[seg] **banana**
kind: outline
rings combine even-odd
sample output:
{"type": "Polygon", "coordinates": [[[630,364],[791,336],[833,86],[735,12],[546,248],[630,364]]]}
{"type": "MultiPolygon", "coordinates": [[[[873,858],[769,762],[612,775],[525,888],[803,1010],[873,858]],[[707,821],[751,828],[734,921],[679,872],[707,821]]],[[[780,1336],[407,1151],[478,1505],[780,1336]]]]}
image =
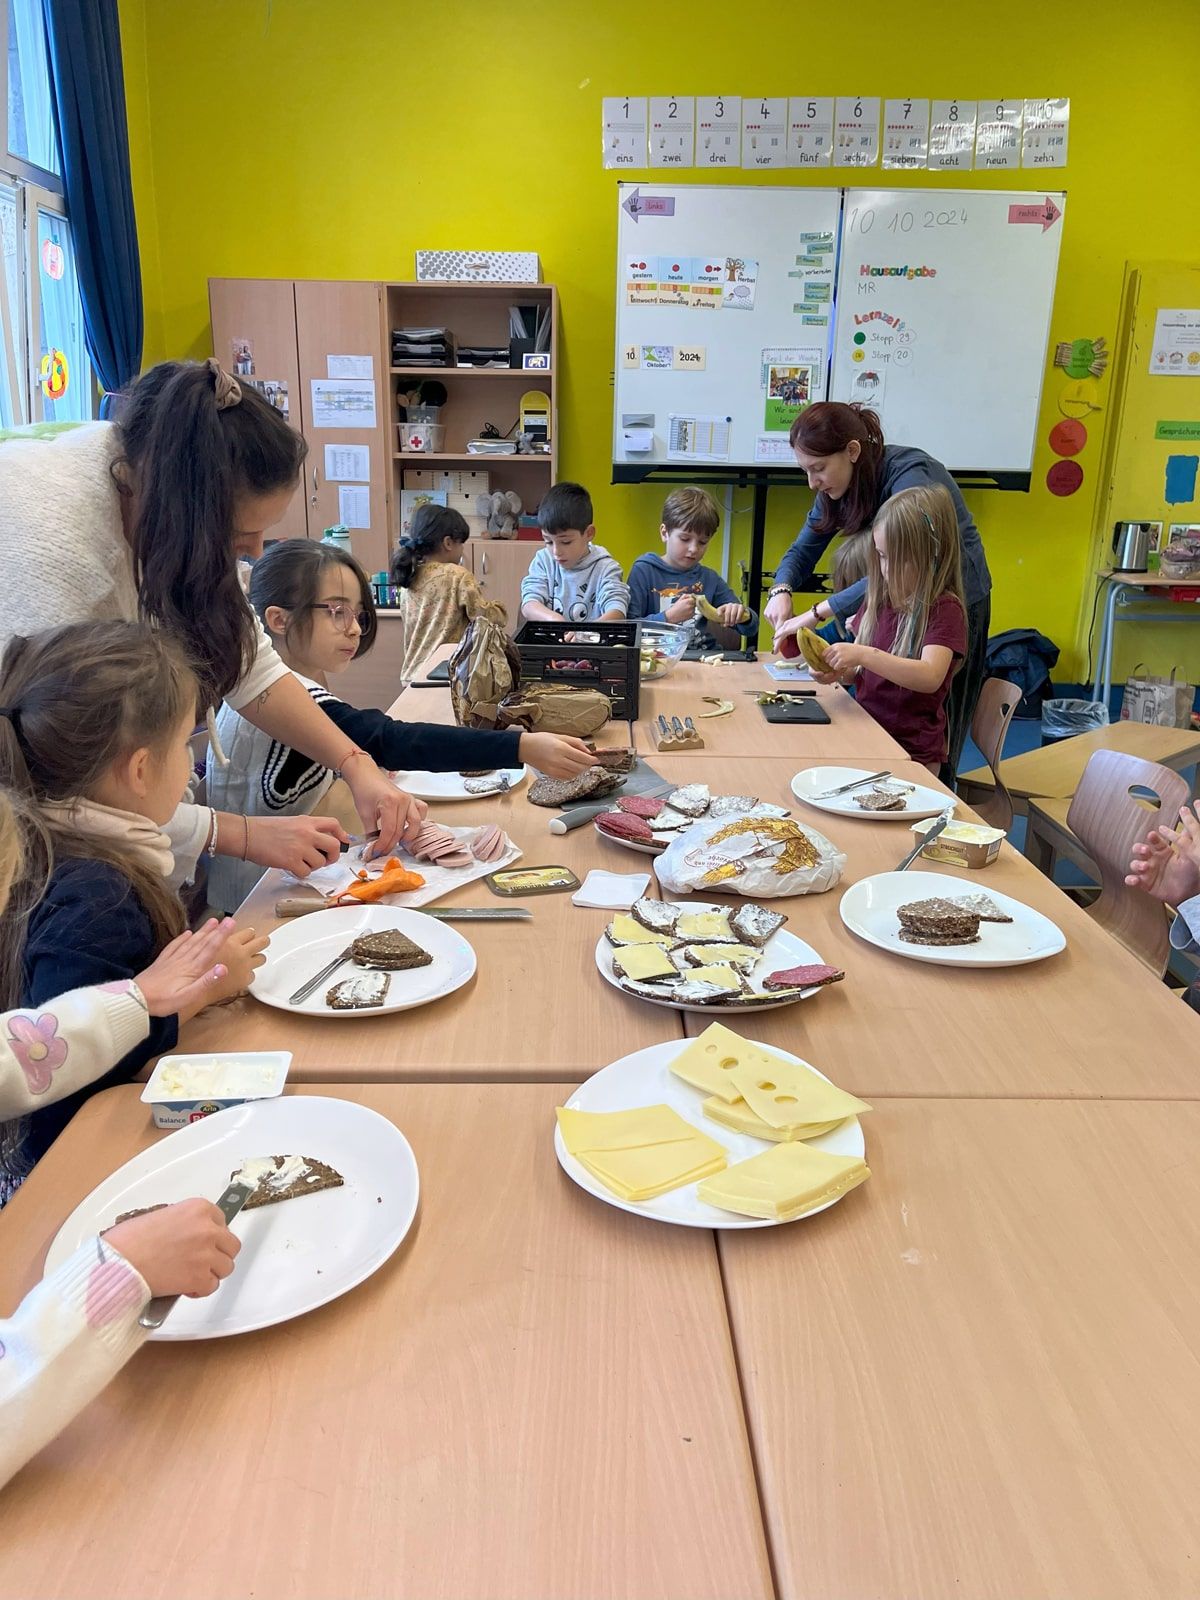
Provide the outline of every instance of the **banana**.
{"type": "Polygon", "coordinates": [[[827,643],[811,629],[802,628],[798,636],[801,653],[808,666],[818,671],[825,672],[829,670],[826,664],[827,643]]]}
{"type": "MultiPolygon", "coordinates": [[[[703,595],[698,595],[697,600],[697,609],[704,618],[711,622],[722,622],[719,610],[703,595]]],[[[746,622],[749,618],[749,611],[743,606],[740,613],[739,622],[746,622]]]]}

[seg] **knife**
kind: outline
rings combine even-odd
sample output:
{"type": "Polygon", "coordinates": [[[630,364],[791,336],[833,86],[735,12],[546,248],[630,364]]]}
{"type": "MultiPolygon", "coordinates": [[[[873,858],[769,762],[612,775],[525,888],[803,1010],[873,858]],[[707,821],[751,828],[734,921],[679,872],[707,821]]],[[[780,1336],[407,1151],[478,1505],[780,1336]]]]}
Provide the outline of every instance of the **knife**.
{"type": "MultiPolygon", "coordinates": [[[[231,1223],[255,1189],[256,1183],[231,1182],[217,1200],[216,1205],[223,1215],[226,1224],[231,1223]]],[[[158,1329],[179,1299],[179,1295],[153,1297],[138,1319],[139,1327],[151,1330],[158,1329]]]]}
{"type": "Polygon", "coordinates": [[[813,800],[821,800],[836,797],[860,787],[892,776],[889,772],[883,771],[862,776],[837,788],[808,797],[813,800]]]}
{"type": "Polygon", "coordinates": [[[953,818],[953,805],[944,811],[931,828],[922,835],[916,847],[910,851],[894,870],[901,873],[910,866],[929,843],[936,839],[947,826],[953,818]]]}
{"type": "MultiPolygon", "coordinates": [[[[591,802],[561,812],[549,821],[549,831],[556,835],[562,835],[592,820],[598,815],[613,809],[611,798],[603,801],[591,802]]],[[[673,782],[660,779],[656,782],[647,782],[643,788],[627,784],[625,794],[638,795],[650,798],[664,798],[679,786],[673,782]]],[[[646,774],[650,776],[652,769],[645,768],[646,774]]]]}
{"type": "Polygon", "coordinates": [[[370,833],[362,835],[351,835],[347,841],[340,846],[341,853],[345,853],[350,849],[359,847],[378,839],[380,835],[380,829],[370,833]]]}
{"type": "MultiPolygon", "coordinates": [[[[494,908],[486,907],[436,908],[427,906],[415,908],[425,914],[442,921],[507,920],[528,920],[532,913],[526,909],[504,907],[494,908]]],[[[297,896],[285,897],[276,902],[274,910],[277,917],[284,918],[293,917],[328,908],[327,902],[323,899],[314,899],[297,896]]]]}

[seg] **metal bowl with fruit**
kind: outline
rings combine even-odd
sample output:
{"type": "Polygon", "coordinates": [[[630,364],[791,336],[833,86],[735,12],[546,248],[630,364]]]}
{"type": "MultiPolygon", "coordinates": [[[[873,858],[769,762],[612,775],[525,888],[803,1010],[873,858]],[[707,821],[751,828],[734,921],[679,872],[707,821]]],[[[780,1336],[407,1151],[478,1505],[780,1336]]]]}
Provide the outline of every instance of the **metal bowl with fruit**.
{"type": "Polygon", "coordinates": [[[691,641],[692,627],[660,623],[643,622],[640,637],[640,676],[645,681],[664,678],[674,671],[691,641]]]}

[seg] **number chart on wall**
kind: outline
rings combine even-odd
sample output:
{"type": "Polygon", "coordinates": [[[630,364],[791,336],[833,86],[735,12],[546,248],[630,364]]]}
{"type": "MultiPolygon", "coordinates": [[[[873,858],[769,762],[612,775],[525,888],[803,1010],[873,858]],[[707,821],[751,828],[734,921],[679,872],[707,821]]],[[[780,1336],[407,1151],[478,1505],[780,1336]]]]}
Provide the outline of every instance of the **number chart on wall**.
{"type": "Polygon", "coordinates": [[[1027,472],[1032,462],[1066,195],[1002,192],[847,190],[842,218],[830,398],[864,402],[880,413],[888,440],[919,446],[957,472],[1027,472]]]}
{"type": "MultiPolygon", "coordinates": [[[[838,190],[623,183],[619,185],[614,451],[614,480],[637,478],[654,466],[792,466],[787,433],[796,414],[826,391],[841,196],[838,190]]],[[[698,136],[718,139],[710,106],[697,103],[698,136]]]]}

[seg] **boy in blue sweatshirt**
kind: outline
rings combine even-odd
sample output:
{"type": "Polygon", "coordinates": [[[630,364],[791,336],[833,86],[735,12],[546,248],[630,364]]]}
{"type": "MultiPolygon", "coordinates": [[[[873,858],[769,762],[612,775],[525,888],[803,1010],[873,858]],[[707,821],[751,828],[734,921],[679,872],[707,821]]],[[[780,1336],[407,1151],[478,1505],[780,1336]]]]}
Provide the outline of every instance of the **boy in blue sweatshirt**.
{"type": "MultiPolygon", "coordinates": [[[[664,503],[660,533],[665,547],[663,556],[648,552],[635,561],[629,575],[630,598],[629,617],[641,617],[651,622],[686,623],[694,617],[696,598],[702,595],[721,613],[720,624],[752,642],[757,638],[759,619],[753,611],[742,621],[745,609],[723,577],[700,563],[720,523],[720,512],[712,496],[696,486],[674,490],[664,503]]],[[[699,634],[708,627],[702,620],[699,634]]]]}

